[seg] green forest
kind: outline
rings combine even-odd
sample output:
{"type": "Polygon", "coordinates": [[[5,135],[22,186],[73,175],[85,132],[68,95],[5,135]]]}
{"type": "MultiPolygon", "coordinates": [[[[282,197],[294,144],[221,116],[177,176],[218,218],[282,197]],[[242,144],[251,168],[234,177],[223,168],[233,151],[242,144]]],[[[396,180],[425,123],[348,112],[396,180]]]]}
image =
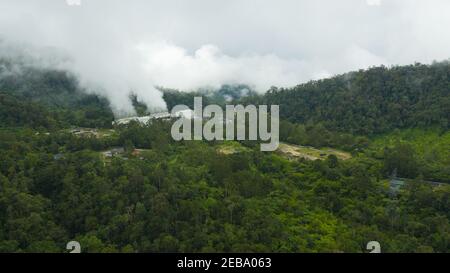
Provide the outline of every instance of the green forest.
{"type": "MultiPolygon", "coordinates": [[[[364,253],[369,241],[379,241],[383,252],[450,252],[450,64],[446,62],[429,65],[418,64],[388,68],[376,67],[303,84],[290,88],[272,88],[264,94],[258,94],[246,85],[224,86],[219,91],[201,90],[190,92],[162,89],[168,108],[181,103],[189,105],[195,96],[204,96],[204,103],[231,104],[279,104],[281,113],[280,140],[287,145],[316,151],[329,150],[335,152],[318,156],[315,160],[279,152],[260,152],[258,143],[247,141],[231,142],[173,141],[170,135],[171,121],[152,121],[145,125],[134,122],[113,127],[114,116],[106,99],[81,89],[75,77],[66,72],[56,70],[24,68],[21,74],[2,74],[11,63],[0,59],[0,194],[0,252],[68,252],[65,245],[72,240],[80,242],[83,252],[126,252],[130,253],[155,252],[296,252],[364,253]],[[402,187],[392,187],[392,180],[402,180],[402,187]]],[[[144,115],[148,110],[132,96],[137,112],[144,115]]]]}

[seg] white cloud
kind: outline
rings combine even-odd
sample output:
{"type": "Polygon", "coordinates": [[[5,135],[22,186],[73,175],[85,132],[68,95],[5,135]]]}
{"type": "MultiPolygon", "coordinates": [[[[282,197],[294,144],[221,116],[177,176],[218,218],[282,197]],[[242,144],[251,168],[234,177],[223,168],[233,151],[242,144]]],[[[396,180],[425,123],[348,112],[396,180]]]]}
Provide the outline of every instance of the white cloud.
{"type": "Polygon", "coordinates": [[[380,6],[382,3],[382,1],[380,0],[366,0],[367,5],[372,6],[380,6]]]}
{"type": "Polygon", "coordinates": [[[0,36],[9,41],[23,42],[39,47],[57,48],[71,56],[70,68],[78,74],[86,86],[99,85],[112,102],[117,112],[131,112],[132,108],[127,98],[130,88],[150,106],[165,107],[161,95],[153,86],[160,85],[171,88],[190,89],[206,86],[217,86],[228,83],[247,83],[263,93],[270,86],[290,86],[310,80],[380,64],[404,64],[446,59],[450,57],[450,15],[450,0],[387,0],[349,0],[345,1],[325,0],[265,0],[215,0],[165,1],[143,0],[124,1],[114,0],[97,0],[83,1],[81,6],[68,6],[65,1],[45,0],[36,1],[14,0],[0,0],[0,36]]]}
{"type": "Polygon", "coordinates": [[[307,64],[294,59],[286,60],[270,54],[264,55],[248,54],[244,54],[234,57],[224,54],[216,45],[203,45],[192,54],[188,54],[186,49],[165,42],[161,43],[147,45],[141,45],[138,47],[143,57],[144,70],[154,82],[159,86],[170,86],[178,89],[191,90],[207,86],[219,88],[221,84],[232,84],[247,83],[251,85],[259,91],[264,92],[273,85],[287,85],[292,86],[299,83],[299,81],[308,79],[311,75],[305,75],[308,71],[307,64]]]}

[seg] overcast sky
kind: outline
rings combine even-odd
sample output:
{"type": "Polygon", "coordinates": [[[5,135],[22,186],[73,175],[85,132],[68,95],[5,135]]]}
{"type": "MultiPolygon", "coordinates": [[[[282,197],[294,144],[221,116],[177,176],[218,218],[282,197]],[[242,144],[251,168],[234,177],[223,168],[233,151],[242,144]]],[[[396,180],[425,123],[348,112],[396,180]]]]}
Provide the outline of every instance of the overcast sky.
{"type": "Polygon", "coordinates": [[[84,85],[93,86],[108,96],[117,111],[133,111],[126,98],[131,88],[150,106],[164,106],[160,93],[154,89],[155,85],[186,90],[209,86],[216,87],[225,84],[242,83],[251,85],[260,92],[264,92],[271,86],[292,86],[303,82],[380,64],[391,65],[419,62],[429,63],[435,60],[441,61],[450,58],[450,1],[446,0],[209,0],[121,0],[81,0],[81,6],[69,6],[65,0],[0,0],[0,37],[3,41],[1,54],[13,54],[7,48],[18,48],[19,43],[35,54],[56,50],[72,59],[66,66],[79,75],[84,85]]]}

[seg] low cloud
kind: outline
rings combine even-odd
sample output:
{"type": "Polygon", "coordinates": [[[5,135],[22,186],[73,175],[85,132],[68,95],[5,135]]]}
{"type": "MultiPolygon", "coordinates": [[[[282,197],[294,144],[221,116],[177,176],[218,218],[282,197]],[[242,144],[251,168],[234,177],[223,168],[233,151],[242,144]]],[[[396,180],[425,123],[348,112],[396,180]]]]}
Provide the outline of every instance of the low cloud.
{"type": "Polygon", "coordinates": [[[65,0],[1,0],[0,5],[0,37],[10,45],[0,54],[12,56],[13,52],[24,51],[33,56],[34,63],[67,69],[78,75],[81,84],[92,92],[98,92],[108,97],[117,115],[133,115],[133,108],[128,98],[131,91],[137,94],[140,100],[152,108],[166,108],[160,92],[154,86],[191,90],[201,87],[218,87],[224,84],[248,84],[262,93],[272,86],[289,87],[303,82],[376,65],[392,65],[448,59],[450,55],[450,33],[448,29],[450,2],[445,0],[394,0],[390,1],[372,0],[351,0],[345,1],[323,0],[292,0],[278,1],[240,0],[218,1],[213,0],[169,1],[137,0],[129,1],[109,0],[83,0],[80,5],[68,6],[65,0]]]}
{"type": "Polygon", "coordinates": [[[367,4],[370,6],[380,6],[382,4],[382,0],[366,0],[367,4]]]}

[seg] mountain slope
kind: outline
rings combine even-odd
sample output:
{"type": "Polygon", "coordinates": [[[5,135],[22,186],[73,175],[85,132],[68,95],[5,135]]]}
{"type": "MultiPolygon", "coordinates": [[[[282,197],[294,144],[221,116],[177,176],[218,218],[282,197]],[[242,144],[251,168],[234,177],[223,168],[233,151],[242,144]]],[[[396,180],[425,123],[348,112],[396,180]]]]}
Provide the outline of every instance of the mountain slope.
{"type": "Polygon", "coordinates": [[[40,126],[48,128],[53,127],[58,123],[60,125],[76,125],[90,127],[109,127],[114,118],[108,102],[106,99],[95,94],[89,94],[85,92],[79,86],[76,78],[68,72],[62,70],[32,67],[22,64],[6,60],[0,59],[0,108],[0,126],[24,126],[38,127],[40,126]]]}
{"type": "Polygon", "coordinates": [[[403,128],[436,126],[448,130],[450,123],[450,63],[445,62],[427,66],[419,64],[389,68],[379,67],[354,72],[319,81],[313,81],[288,89],[280,89],[274,88],[266,93],[263,99],[264,104],[280,104],[281,117],[293,122],[306,123],[322,123],[329,129],[367,135],[368,134],[387,132],[395,128],[403,128]]]}

